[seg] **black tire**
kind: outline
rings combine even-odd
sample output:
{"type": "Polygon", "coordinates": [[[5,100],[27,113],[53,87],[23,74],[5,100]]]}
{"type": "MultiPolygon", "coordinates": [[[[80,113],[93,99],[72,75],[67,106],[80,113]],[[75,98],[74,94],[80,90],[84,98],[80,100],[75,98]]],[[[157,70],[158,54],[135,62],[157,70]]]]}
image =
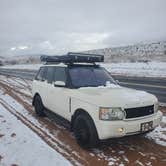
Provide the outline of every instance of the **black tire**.
{"type": "Polygon", "coordinates": [[[34,105],[35,111],[38,116],[43,117],[45,116],[44,110],[45,108],[44,107],[41,99],[40,96],[35,96],[34,101],[34,105]]]}
{"type": "Polygon", "coordinates": [[[78,115],[74,120],[73,128],[74,134],[78,144],[82,147],[85,148],[92,148],[96,147],[99,141],[98,136],[96,129],[96,128],[93,121],[89,115],[85,113],[82,113],[78,115]]]}

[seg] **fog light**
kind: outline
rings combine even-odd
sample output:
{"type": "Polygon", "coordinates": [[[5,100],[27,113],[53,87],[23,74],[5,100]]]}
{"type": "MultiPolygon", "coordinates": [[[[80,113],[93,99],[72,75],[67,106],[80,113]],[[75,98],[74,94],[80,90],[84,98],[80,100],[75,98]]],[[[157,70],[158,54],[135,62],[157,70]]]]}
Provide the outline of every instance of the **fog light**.
{"type": "Polygon", "coordinates": [[[122,133],[124,130],[123,128],[118,128],[118,132],[122,133]]]}

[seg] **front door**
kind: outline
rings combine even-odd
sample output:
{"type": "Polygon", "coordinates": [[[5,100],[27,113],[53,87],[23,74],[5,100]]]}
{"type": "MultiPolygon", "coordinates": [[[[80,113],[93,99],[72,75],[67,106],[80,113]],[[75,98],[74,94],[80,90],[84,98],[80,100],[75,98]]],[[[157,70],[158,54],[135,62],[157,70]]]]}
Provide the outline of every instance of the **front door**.
{"type": "Polygon", "coordinates": [[[49,97],[50,105],[51,110],[65,118],[69,120],[70,120],[70,111],[69,106],[70,104],[69,89],[65,87],[66,82],[67,78],[66,73],[66,67],[55,67],[55,70],[53,78],[53,82],[51,86],[51,91],[48,93],[50,93],[49,97]]]}

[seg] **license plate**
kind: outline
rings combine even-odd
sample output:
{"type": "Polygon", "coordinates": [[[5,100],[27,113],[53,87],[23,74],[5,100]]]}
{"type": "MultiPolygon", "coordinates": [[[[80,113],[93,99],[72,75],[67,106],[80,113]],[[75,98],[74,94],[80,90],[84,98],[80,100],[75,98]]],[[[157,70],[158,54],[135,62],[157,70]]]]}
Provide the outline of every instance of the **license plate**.
{"type": "Polygon", "coordinates": [[[141,132],[145,132],[153,129],[153,121],[149,121],[151,122],[142,123],[141,126],[141,132]]]}

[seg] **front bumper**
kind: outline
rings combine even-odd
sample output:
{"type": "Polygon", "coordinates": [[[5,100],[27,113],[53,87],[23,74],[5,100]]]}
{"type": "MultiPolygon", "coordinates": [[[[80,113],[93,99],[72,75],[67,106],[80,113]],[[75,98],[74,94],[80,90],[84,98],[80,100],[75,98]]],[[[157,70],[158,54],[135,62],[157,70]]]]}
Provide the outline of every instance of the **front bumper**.
{"type": "Polygon", "coordinates": [[[97,128],[99,139],[107,139],[117,137],[121,137],[125,136],[130,135],[141,133],[140,127],[141,129],[141,124],[144,123],[148,122],[153,121],[153,128],[157,127],[159,125],[162,118],[162,112],[158,111],[158,112],[152,115],[144,117],[127,120],[119,121],[104,121],[100,120],[98,124],[97,128]]]}

